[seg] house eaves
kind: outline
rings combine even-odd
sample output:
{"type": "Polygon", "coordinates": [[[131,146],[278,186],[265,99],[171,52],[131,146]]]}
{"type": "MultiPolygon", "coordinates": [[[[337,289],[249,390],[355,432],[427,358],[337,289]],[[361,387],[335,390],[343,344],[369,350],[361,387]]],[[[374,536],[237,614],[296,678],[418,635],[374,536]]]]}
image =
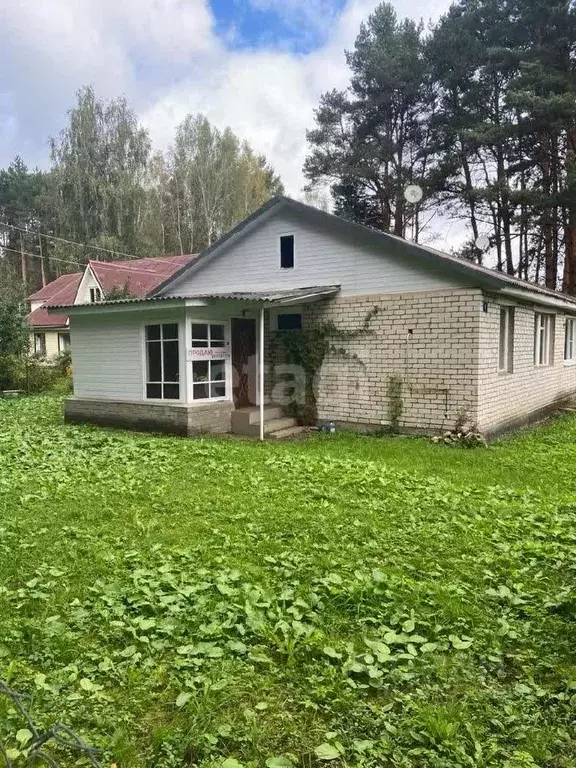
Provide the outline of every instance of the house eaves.
{"type": "Polygon", "coordinates": [[[222,249],[241,237],[273,212],[288,209],[296,214],[312,218],[330,227],[352,235],[357,235],[379,247],[394,245],[397,251],[420,264],[424,268],[431,266],[438,267],[449,273],[458,274],[470,284],[483,288],[499,289],[510,288],[532,295],[532,301],[544,303],[544,297],[555,299],[567,306],[576,306],[576,298],[519,279],[429,247],[413,243],[390,233],[384,233],[361,224],[355,223],[284,196],[276,196],[240,223],[212,245],[199,254],[195,261],[183,267],[157,286],[150,296],[157,296],[179,280],[184,275],[200,269],[222,249]]]}

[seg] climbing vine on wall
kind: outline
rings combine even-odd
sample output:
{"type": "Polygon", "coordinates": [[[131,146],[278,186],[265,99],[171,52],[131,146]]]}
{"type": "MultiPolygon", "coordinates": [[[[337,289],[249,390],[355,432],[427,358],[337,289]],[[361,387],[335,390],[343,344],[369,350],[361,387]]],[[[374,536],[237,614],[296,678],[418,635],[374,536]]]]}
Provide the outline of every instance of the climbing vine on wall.
{"type": "Polygon", "coordinates": [[[388,419],[392,432],[399,432],[399,423],[403,410],[403,403],[402,380],[399,376],[394,374],[389,376],[387,388],[388,410],[388,419]]]}
{"type": "Polygon", "coordinates": [[[371,334],[370,324],[380,310],[375,306],[367,314],[361,327],[350,330],[339,328],[331,321],[315,324],[308,328],[300,330],[277,331],[273,338],[273,348],[282,350],[288,362],[300,367],[305,375],[304,402],[292,402],[291,411],[301,424],[311,425],[316,424],[318,417],[315,387],[316,378],[327,356],[331,355],[354,360],[364,365],[360,358],[336,343],[354,340],[362,336],[371,334]]]}

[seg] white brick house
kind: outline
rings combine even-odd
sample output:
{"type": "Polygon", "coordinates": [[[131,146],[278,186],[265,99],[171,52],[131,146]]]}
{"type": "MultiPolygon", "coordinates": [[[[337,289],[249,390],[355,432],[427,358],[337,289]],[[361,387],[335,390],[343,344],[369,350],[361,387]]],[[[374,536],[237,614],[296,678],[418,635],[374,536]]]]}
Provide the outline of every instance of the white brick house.
{"type": "Polygon", "coordinates": [[[330,320],[338,330],[358,330],[370,314],[369,330],[341,343],[347,354],[328,354],[316,380],[318,419],[369,431],[390,423],[390,377],[400,384],[402,410],[398,424],[404,431],[433,432],[450,427],[463,410],[489,435],[534,419],[576,393],[576,299],[349,222],[284,197],[275,198],[143,298],[65,307],[70,318],[75,394],[66,404],[66,418],[185,433],[241,431],[255,433],[274,430],[282,434],[292,423],[281,414],[288,392],[298,391],[302,379],[272,354],[271,337],[277,329],[306,329],[330,320]]]}

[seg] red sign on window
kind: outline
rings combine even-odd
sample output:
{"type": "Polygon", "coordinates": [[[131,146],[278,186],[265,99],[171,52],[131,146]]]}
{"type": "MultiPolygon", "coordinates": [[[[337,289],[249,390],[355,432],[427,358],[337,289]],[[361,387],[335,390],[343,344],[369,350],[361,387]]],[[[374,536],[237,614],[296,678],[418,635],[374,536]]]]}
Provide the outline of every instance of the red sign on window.
{"type": "Polygon", "coordinates": [[[207,359],[213,359],[226,360],[230,359],[230,346],[225,347],[197,347],[187,350],[187,357],[188,361],[207,359]]]}

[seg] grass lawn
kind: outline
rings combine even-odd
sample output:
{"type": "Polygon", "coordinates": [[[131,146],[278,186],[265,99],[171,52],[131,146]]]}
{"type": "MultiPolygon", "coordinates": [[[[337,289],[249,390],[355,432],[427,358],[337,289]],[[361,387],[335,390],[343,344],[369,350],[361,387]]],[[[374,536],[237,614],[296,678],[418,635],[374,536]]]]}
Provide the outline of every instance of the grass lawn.
{"type": "MultiPolygon", "coordinates": [[[[451,768],[456,766],[563,767],[576,766],[576,419],[568,416],[485,449],[468,451],[414,439],[319,435],[303,443],[268,444],[222,439],[189,440],[62,425],[60,400],[49,397],[0,402],[0,677],[17,690],[33,694],[29,705],[39,726],[63,721],[103,752],[105,766],[167,768],[195,765],[230,768],[338,765],[451,768]]],[[[27,737],[22,720],[0,695],[0,739],[20,766],[27,737]]],[[[58,757],[60,766],[87,765],[65,750],[58,757]]]]}

